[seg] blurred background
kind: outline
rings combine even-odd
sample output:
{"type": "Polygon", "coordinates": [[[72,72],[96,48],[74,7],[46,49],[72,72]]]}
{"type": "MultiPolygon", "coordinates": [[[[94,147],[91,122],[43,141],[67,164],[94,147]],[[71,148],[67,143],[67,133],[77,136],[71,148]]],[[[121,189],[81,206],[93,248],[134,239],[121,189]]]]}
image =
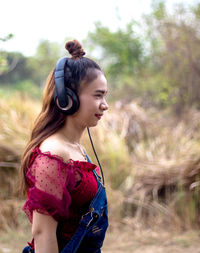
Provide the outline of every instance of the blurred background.
{"type": "MultiPolygon", "coordinates": [[[[67,55],[64,47],[66,40],[75,39],[80,41],[88,55],[102,66],[109,84],[109,93],[107,99],[110,105],[109,110],[96,128],[91,129],[95,146],[104,171],[109,203],[109,214],[110,224],[103,249],[105,253],[173,252],[200,252],[200,48],[200,1],[184,0],[144,0],[74,1],[60,0],[54,1],[24,0],[14,1],[1,1],[0,30],[0,253],[8,252],[19,253],[27,241],[31,241],[31,228],[29,223],[21,209],[25,201],[18,191],[18,171],[21,157],[35,119],[40,110],[42,93],[48,73],[52,70],[60,57],[67,55]]],[[[85,134],[82,141],[94,163],[96,162],[87,134],[85,134]]]]}

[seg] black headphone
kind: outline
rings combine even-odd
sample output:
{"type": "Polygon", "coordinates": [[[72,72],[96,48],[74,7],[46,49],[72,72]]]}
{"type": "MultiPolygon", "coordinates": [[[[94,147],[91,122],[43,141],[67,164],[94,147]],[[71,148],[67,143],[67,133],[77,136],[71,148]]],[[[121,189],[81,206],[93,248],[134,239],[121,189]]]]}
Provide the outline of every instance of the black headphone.
{"type": "Polygon", "coordinates": [[[77,94],[71,89],[67,87],[67,83],[65,79],[65,68],[67,64],[68,59],[69,58],[65,57],[58,60],[56,66],[54,75],[55,79],[55,83],[56,89],[54,93],[54,101],[58,110],[67,115],[71,115],[75,113],[78,109],[80,105],[79,99],[77,94]]]}

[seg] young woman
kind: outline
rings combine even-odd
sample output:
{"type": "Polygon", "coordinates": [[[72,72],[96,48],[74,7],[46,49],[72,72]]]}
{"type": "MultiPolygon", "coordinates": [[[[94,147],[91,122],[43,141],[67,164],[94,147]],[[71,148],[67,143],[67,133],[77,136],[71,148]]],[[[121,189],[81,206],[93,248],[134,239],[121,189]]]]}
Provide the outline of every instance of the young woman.
{"type": "Polygon", "coordinates": [[[98,168],[95,164],[91,163],[80,143],[81,136],[86,128],[92,127],[96,126],[108,107],[105,97],[107,90],[107,81],[99,65],[89,58],[84,57],[85,53],[77,40],[66,42],[65,47],[71,55],[71,58],[66,57],[59,60],[55,68],[49,75],[43,95],[43,100],[42,109],[34,124],[30,140],[23,154],[21,166],[21,188],[24,193],[28,193],[28,197],[23,208],[32,224],[32,229],[33,241],[29,245],[32,247],[26,247],[23,252],[48,253],[69,252],[92,253],[99,252],[102,245],[108,224],[107,219],[107,204],[105,190],[99,179],[98,168]]]}

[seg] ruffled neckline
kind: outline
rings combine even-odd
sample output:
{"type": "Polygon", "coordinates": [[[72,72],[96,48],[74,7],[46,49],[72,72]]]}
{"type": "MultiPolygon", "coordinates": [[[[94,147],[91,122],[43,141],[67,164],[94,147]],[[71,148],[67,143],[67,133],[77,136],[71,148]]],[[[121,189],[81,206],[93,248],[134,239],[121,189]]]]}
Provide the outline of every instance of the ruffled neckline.
{"type": "MultiPolygon", "coordinates": [[[[87,171],[90,170],[88,171],[92,170],[91,171],[97,168],[97,166],[91,162],[78,160],[74,160],[70,158],[68,162],[65,162],[63,158],[64,157],[58,156],[60,155],[51,154],[51,152],[50,151],[42,152],[38,146],[32,150],[32,152],[33,154],[41,154],[57,160],[66,166],[70,166],[68,165],[73,164],[74,166],[87,171]]],[[[30,164],[35,159],[35,155],[34,155],[31,157],[30,164]]]]}

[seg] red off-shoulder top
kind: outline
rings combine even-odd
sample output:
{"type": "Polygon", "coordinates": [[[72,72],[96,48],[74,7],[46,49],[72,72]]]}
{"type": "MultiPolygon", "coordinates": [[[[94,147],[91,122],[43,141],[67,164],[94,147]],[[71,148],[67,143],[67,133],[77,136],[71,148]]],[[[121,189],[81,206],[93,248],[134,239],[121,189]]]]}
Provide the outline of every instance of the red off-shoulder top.
{"type": "Polygon", "coordinates": [[[94,164],[83,161],[76,161],[71,159],[67,162],[64,162],[63,158],[56,155],[53,155],[49,152],[42,152],[37,146],[33,151],[33,152],[26,175],[29,185],[28,192],[28,198],[24,205],[23,209],[31,223],[34,210],[42,214],[50,215],[58,222],[57,235],[59,250],[63,248],[75,232],[77,228],[82,215],[86,212],[90,202],[94,197],[98,189],[98,185],[93,172],[95,169],[99,174],[99,168],[94,164]],[[77,186],[76,175],[77,171],[81,176],[81,181],[77,186]]]}

